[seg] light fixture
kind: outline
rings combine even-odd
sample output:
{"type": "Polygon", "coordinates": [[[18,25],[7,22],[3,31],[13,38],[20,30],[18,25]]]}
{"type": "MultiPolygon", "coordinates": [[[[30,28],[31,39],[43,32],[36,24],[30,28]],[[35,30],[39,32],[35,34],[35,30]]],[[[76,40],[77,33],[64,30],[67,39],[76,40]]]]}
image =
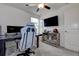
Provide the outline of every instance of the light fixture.
{"type": "Polygon", "coordinates": [[[44,8],[44,3],[40,3],[42,4],[38,4],[38,8],[44,8]]]}

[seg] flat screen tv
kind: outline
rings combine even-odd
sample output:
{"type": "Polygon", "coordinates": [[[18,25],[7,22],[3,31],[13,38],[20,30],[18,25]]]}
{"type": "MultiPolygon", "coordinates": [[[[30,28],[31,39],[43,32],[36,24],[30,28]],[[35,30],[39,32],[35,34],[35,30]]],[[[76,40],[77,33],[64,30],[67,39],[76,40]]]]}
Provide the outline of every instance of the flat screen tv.
{"type": "Polygon", "coordinates": [[[23,26],[7,26],[7,33],[15,33],[20,32],[20,31],[23,26]]]}
{"type": "Polygon", "coordinates": [[[58,16],[53,16],[55,17],[52,17],[44,19],[44,25],[45,27],[52,26],[58,26],[58,16]]]}

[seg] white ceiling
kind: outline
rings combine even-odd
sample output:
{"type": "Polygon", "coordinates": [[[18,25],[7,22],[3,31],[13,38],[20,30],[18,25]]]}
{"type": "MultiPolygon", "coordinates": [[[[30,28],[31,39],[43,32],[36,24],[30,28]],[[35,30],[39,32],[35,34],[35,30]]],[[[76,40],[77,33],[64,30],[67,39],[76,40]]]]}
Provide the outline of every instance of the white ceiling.
{"type": "MultiPolygon", "coordinates": [[[[23,3],[4,3],[4,4],[12,7],[17,8],[26,12],[30,13],[34,13],[39,15],[45,13],[45,12],[49,12],[51,10],[44,9],[40,9],[39,12],[36,12],[37,8],[37,6],[24,6],[27,4],[23,3]]],[[[68,4],[66,3],[48,3],[48,6],[50,6],[52,11],[55,10],[56,10],[68,4]]],[[[30,4],[32,3],[29,4],[34,5],[34,3],[30,4]]],[[[36,3],[35,2],[35,4],[36,4],[36,3]]]]}

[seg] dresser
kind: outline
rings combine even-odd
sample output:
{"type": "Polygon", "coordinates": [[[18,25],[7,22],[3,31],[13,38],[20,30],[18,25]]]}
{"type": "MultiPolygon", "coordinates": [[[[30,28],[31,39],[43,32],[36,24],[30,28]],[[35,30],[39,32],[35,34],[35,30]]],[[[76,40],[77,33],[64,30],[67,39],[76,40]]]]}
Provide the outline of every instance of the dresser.
{"type": "Polygon", "coordinates": [[[56,47],[60,46],[60,34],[58,33],[43,33],[42,38],[42,42],[43,42],[56,47]]]}

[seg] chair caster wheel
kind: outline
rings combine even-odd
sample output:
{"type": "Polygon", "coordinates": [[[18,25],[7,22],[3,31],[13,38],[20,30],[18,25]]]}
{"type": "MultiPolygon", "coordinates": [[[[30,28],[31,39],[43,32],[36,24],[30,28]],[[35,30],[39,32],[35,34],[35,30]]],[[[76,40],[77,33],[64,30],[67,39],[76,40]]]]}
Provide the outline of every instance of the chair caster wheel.
{"type": "Polygon", "coordinates": [[[35,52],[32,53],[35,54],[35,52]]]}

